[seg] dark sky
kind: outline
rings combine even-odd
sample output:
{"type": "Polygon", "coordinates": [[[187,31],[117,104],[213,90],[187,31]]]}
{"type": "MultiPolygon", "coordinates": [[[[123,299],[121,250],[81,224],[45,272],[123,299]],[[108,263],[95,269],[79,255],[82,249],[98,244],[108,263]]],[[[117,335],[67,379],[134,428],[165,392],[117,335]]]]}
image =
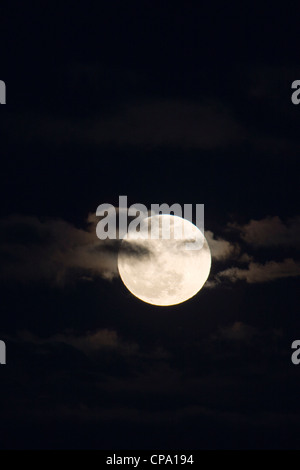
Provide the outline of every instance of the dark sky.
{"type": "Polygon", "coordinates": [[[236,11],[232,6],[220,10],[190,2],[140,2],[97,2],[96,8],[80,2],[68,6],[30,6],[27,2],[1,12],[1,76],[7,86],[7,104],[0,109],[1,157],[0,279],[1,307],[0,337],[7,345],[7,364],[0,367],[0,448],[123,448],[178,449],[299,448],[300,391],[299,370],[291,361],[291,343],[300,337],[299,303],[300,245],[299,186],[300,108],[291,103],[291,83],[300,78],[297,15],[286,16],[279,8],[236,11]],[[128,292],[116,272],[117,245],[98,241],[95,230],[97,205],[107,202],[117,206],[119,195],[128,195],[128,203],[205,204],[205,231],[212,253],[212,270],[207,284],[195,297],[180,305],[161,308],[141,302],[128,292]]]}

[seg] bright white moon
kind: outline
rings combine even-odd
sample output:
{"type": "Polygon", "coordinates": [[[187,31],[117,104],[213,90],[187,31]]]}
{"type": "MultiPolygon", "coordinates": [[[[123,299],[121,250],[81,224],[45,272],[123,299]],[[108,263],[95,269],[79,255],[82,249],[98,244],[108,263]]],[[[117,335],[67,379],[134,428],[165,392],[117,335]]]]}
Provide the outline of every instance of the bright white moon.
{"type": "Polygon", "coordinates": [[[118,267],[120,276],[127,289],[134,295],[143,301],[158,306],[168,306],[182,303],[195,295],[204,285],[209,275],[211,264],[211,253],[207,242],[201,231],[193,224],[187,220],[176,216],[164,214],[145,218],[141,223],[140,233],[130,229],[122,242],[118,258],[118,267]],[[159,239],[150,239],[150,232],[152,224],[159,224],[159,239]],[[162,239],[162,229],[170,224],[170,239],[162,239]],[[191,247],[193,243],[203,247],[196,249],[187,249],[187,242],[191,247]]]}

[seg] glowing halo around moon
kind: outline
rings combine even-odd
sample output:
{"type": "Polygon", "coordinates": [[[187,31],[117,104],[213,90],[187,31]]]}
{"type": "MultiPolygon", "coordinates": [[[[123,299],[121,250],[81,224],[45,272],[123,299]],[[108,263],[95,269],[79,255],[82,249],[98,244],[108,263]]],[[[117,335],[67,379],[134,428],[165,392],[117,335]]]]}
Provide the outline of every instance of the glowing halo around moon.
{"type": "Polygon", "coordinates": [[[141,223],[139,232],[130,229],[122,241],[118,257],[118,270],[123,283],[134,296],[147,303],[159,306],[170,306],[184,302],[194,296],[203,286],[208,278],[211,266],[211,253],[207,242],[201,231],[189,221],[180,217],[167,214],[163,214],[145,218],[141,223]],[[162,224],[169,223],[171,228],[169,239],[163,239],[162,235],[157,239],[151,239],[149,233],[151,226],[154,222],[160,226],[160,236],[162,232],[162,224]],[[187,242],[199,242],[200,249],[187,249],[187,242]],[[180,225],[183,234],[181,238],[174,234],[180,225]]]}

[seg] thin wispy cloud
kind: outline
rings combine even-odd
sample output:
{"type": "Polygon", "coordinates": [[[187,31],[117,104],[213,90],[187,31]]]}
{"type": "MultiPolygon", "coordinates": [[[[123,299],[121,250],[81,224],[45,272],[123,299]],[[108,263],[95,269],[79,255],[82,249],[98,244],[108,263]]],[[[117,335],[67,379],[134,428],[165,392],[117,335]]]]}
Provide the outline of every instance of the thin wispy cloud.
{"type": "Polygon", "coordinates": [[[268,261],[264,264],[254,262],[250,262],[249,266],[245,269],[237,267],[231,267],[220,272],[216,276],[218,280],[227,279],[232,282],[235,282],[239,280],[244,280],[250,284],[268,282],[290,277],[296,277],[300,275],[300,263],[290,258],[289,258],[279,262],[273,261],[268,261]]]}
{"type": "Polygon", "coordinates": [[[247,243],[255,247],[278,247],[283,246],[300,247],[300,216],[297,216],[290,218],[285,222],[281,220],[278,216],[270,216],[260,220],[250,220],[250,222],[244,225],[240,225],[235,223],[228,224],[230,228],[237,230],[240,234],[242,239],[247,243]]]}

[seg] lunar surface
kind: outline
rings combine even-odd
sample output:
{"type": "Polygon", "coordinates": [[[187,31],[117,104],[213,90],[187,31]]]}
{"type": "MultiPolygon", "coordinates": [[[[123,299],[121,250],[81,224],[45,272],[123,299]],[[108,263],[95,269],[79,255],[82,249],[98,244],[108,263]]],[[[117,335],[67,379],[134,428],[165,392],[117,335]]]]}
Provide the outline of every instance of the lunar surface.
{"type": "Polygon", "coordinates": [[[145,218],[141,223],[139,232],[130,229],[122,242],[118,256],[118,268],[121,279],[129,291],[135,296],[145,302],[159,306],[168,306],[182,303],[195,295],[204,285],[209,275],[211,264],[211,253],[207,242],[203,234],[194,224],[183,218],[171,215],[163,214],[145,218]]]}

